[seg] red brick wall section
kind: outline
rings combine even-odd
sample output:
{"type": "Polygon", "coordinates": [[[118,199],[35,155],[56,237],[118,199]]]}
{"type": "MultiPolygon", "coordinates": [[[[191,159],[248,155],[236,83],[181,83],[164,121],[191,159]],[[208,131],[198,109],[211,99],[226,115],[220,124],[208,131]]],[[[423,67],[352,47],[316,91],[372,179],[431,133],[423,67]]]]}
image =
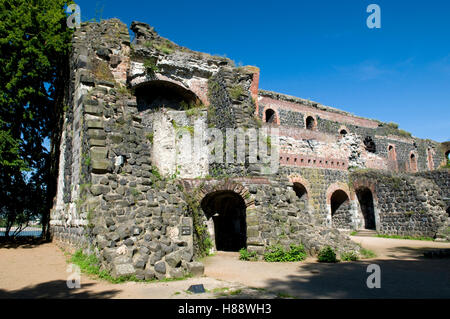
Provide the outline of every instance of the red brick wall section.
{"type": "Polygon", "coordinates": [[[374,121],[367,119],[355,117],[354,116],[341,114],[328,111],[321,110],[301,104],[286,101],[278,100],[262,96],[264,97],[260,97],[259,103],[262,106],[279,109],[281,108],[287,110],[305,113],[311,113],[322,118],[343,123],[353,124],[351,125],[366,127],[370,128],[374,128],[378,127],[378,123],[374,121]]]}
{"type": "Polygon", "coordinates": [[[249,68],[254,72],[253,75],[252,84],[251,82],[250,91],[251,95],[256,105],[255,114],[257,115],[259,112],[258,90],[259,88],[260,69],[256,67],[247,67],[249,68]]]}
{"type": "Polygon", "coordinates": [[[306,167],[323,168],[327,169],[348,170],[348,160],[344,159],[339,159],[328,157],[318,157],[310,156],[295,154],[284,153],[280,153],[280,165],[291,166],[306,167]]]}
{"type": "MultiPolygon", "coordinates": [[[[330,143],[334,143],[338,141],[338,137],[327,133],[295,127],[285,126],[280,126],[278,132],[278,136],[284,136],[293,138],[299,140],[303,139],[308,140],[314,139],[315,140],[330,143]]],[[[272,126],[268,123],[264,123],[263,126],[272,126]]]]}

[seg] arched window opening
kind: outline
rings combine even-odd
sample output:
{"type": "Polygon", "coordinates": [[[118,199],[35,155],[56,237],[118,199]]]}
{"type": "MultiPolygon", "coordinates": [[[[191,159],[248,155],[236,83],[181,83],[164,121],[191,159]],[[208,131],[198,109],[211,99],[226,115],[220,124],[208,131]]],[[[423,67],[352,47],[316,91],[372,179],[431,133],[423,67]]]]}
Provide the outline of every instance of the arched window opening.
{"type": "Polygon", "coordinates": [[[265,119],[266,123],[276,123],[276,114],[274,110],[272,109],[267,109],[265,112],[265,119]]]}
{"type": "Polygon", "coordinates": [[[185,110],[188,106],[201,104],[198,98],[192,91],[188,90],[181,86],[168,81],[156,80],[145,83],[136,87],[135,92],[138,107],[138,111],[143,111],[149,109],[154,109],[156,110],[162,107],[175,110],[185,110]]]}
{"type": "Polygon", "coordinates": [[[412,172],[417,172],[417,159],[415,155],[415,154],[412,153],[410,156],[410,168],[412,172]]]}
{"type": "Polygon", "coordinates": [[[308,116],[306,119],[306,129],[311,130],[315,129],[315,120],[312,116],[308,116]]]}
{"type": "Polygon", "coordinates": [[[393,145],[389,145],[388,150],[388,158],[393,161],[397,160],[396,159],[396,151],[394,146],[393,145]]]}
{"type": "Polygon", "coordinates": [[[308,198],[308,194],[306,188],[300,183],[296,182],[294,183],[293,184],[293,189],[295,192],[298,198],[302,200],[307,200],[308,198]]]}
{"type": "Polygon", "coordinates": [[[339,133],[340,135],[344,137],[345,136],[348,134],[347,130],[343,129],[341,129],[339,133]]]}

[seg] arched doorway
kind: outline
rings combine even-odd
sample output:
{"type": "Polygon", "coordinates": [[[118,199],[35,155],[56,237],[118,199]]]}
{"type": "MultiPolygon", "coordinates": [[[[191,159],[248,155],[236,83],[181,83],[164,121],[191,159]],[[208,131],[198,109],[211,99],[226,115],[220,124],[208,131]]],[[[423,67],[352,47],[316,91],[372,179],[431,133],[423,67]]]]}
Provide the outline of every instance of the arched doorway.
{"type": "Polygon", "coordinates": [[[316,122],[314,118],[315,117],[309,116],[306,119],[306,129],[310,130],[314,130],[316,126],[316,122]]]}
{"type": "Polygon", "coordinates": [[[350,200],[346,192],[342,190],[336,190],[331,196],[330,202],[331,208],[331,214],[332,226],[336,228],[341,228],[346,229],[351,228],[352,220],[350,200]]]}
{"type": "Polygon", "coordinates": [[[265,119],[266,123],[276,123],[276,114],[274,110],[269,108],[265,112],[265,119]]]}
{"type": "Polygon", "coordinates": [[[367,188],[361,188],[356,190],[356,194],[358,199],[364,221],[364,229],[376,230],[375,214],[373,196],[371,191],[367,188]]]}
{"type": "Polygon", "coordinates": [[[246,247],[247,236],[246,227],[246,207],[244,199],[240,195],[233,191],[227,190],[222,191],[216,191],[206,195],[201,202],[201,206],[206,215],[207,219],[212,219],[214,224],[214,235],[216,250],[227,251],[238,251],[242,248],[246,247]]]}

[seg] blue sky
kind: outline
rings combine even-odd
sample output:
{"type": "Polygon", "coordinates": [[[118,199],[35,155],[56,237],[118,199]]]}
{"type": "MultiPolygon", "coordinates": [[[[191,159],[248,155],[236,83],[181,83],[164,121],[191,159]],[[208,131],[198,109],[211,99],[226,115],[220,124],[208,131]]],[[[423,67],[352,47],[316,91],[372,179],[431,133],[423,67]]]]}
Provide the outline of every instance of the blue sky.
{"type": "Polygon", "coordinates": [[[400,128],[411,132],[414,136],[442,141],[450,140],[450,1],[445,0],[411,1],[402,0],[290,1],[159,1],[134,1],[78,0],[83,21],[95,18],[119,18],[129,26],[133,20],[144,22],[154,26],[160,35],[191,49],[213,54],[224,55],[243,65],[255,65],[261,68],[260,88],[306,98],[362,116],[400,124],[400,128]],[[381,7],[381,29],[369,29],[366,25],[367,14],[366,9],[373,2],[381,7]]]}

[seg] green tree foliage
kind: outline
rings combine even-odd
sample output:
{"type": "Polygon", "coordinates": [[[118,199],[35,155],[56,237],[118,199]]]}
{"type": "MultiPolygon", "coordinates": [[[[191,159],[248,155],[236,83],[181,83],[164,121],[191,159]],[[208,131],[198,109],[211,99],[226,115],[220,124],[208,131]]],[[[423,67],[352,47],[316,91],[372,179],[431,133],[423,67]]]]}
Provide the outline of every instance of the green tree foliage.
{"type": "MultiPolygon", "coordinates": [[[[70,50],[71,30],[67,28],[65,7],[69,2],[62,0],[0,0],[0,215],[6,223],[7,230],[14,224],[25,226],[33,216],[41,217],[44,225],[48,225],[49,210],[55,192],[58,150],[62,110],[68,67],[68,57],[70,50]],[[50,141],[50,151],[43,146],[44,141],[50,141]]],[[[43,233],[48,233],[46,228],[43,233]]]]}

